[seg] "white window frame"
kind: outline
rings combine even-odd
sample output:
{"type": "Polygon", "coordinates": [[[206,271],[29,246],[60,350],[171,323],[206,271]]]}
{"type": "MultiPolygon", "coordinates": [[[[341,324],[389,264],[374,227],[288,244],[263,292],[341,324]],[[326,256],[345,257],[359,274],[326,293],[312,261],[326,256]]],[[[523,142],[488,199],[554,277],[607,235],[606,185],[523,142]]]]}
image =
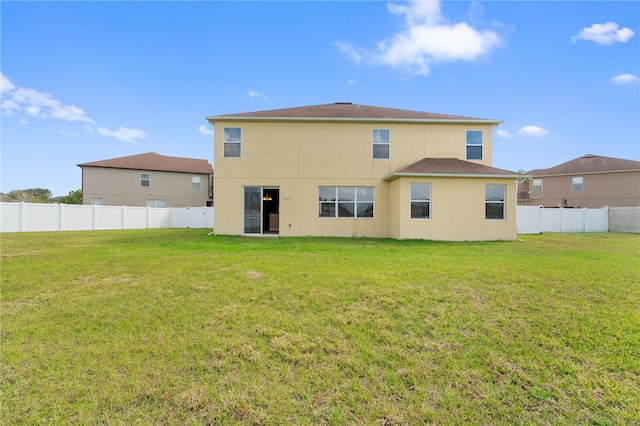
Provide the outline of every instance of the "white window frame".
{"type": "Polygon", "coordinates": [[[140,173],[140,186],[143,187],[150,187],[150,173],[146,172],[147,173],[140,173]],[[146,185],[143,183],[146,182],[146,185]]]}
{"type": "Polygon", "coordinates": [[[583,191],[584,187],[584,181],[582,176],[578,176],[576,177],[572,177],[572,191],[583,191]]]}
{"type": "Polygon", "coordinates": [[[536,179],[532,179],[532,185],[531,192],[538,193],[542,193],[543,189],[543,179],[541,178],[534,178],[536,179]],[[535,189],[538,188],[540,189],[535,189]]]}
{"type": "Polygon", "coordinates": [[[166,206],[166,200],[160,199],[147,199],[146,202],[147,207],[156,208],[165,208],[166,206]]]}
{"type": "Polygon", "coordinates": [[[318,217],[329,219],[333,218],[348,219],[373,219],[375,214],[375,187],[371,186],[354,187],[348,186],[318,186],[318,217]],[[340,216],[340,204],[353,204],[353,216],[340,216]],[[358,216],[358,209],[359,205],[367,205],[371,203],[371,216],[358,216]],[[340,189],[353,189],[354,193],[353,200],[340,199],[340,189]],[[332,199],[323,200],[320,195],[321,188],[332,189],[335,191],[332,199]],[[371,190],[371,199],[363,198],[359,199],[358,194],[363,189],[371,190]],[[333,205],[333,216],[322,214],[323,210],[323,205],[333,205]]]}
{"type": "Polygon", "coordinates": [[[413,182],[415,183],[410,183],[410,218],[418,220],[429,220],[431,217],[431,204],[432,206],[431,200],[432,196],[431,191],[432,191],[432,187],[431,183],[413,182]],[[426,217],[422,216],[413,217],[413,207],[414,203],[428,203],[428,213],[426,217]],[[413,193],[413,189],[414,185],[416,186],[421,185],[428,186],[429,190],[428,191],[429,193],[428,198],[424,199],[420,198],[414,198],[413,193]]]}
{"type": "Polygon", "coordinates": [[[390,130],[386,128],[374,128],[372,131],[372,159],[390,159],[390,130]],[[386,156],[376,156],[376,147],[386,147],[387,149],[386,156]],[[377,134],[380,135],[386,133],[386,141],[380,141],[376,136],[377,134]]]}
{"type": "Polygon", "coordinates": [[[467,130],[465,134],[466,136],[465,143],[466,141],[465,148],[465,156],[466,160],[476,161],[480,161],[483,159],[484,149],[483,150],[484,142],[484,132],[481,130],[467,130]],[[469,153],[469,148],[473,148],[478,146],[480,149],[480,158],[470,158],[469,153]],[[480,143],[470,143],[469,141],[471,133],[480,133],[480,143]]]}
{"type": "Polygon", "coordinates": [[[201,176],[192,175],[192,189],[199,190],[201,189],[201,176]]]}
{"type": "Polygon", "coordinates": [[[223,157],[228,158],[240,158],[242,155],[242,128],[238,127],[223,127],[223,157]],[[238,155],[233,155],[227,154],[227,147],[232,145],[238,145],[238,155]],[[239,140],[231,139],[228,130],[232,129],[239,131],[239,140]]]}
{"type": "Polygon", "coordinates": [[[485,184],[485,220],[493,220],[491,221],[500,220],[506,220],[506,185],[502,184],[485,184]],[[502,187],[502,199],[500,200],[488,199],[487,192],[490,187],[502,187]],[[499,218],[495,217],[489,217],[487,209],[490,204],[494,205],[499,204],[497,205],[502,205],[502,217],[499,218]]]}

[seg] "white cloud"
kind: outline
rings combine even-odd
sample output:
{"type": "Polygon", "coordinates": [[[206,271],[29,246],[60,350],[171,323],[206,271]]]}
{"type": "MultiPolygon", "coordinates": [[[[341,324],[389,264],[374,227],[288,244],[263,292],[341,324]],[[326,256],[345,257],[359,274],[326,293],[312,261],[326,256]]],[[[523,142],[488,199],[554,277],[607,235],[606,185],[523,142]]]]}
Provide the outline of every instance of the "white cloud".
{"type": "Polygon", "coordinates": [[[592,41],[600,45],[610,45],[619,42],[624,43],[631,39],[635,34],[635,32],[629,28],[620,28],[619,24],[612,22],[608,22],[601,24],[594,24],[590,27],[584,28],[576,35],[571,37],[571,42],[575,43],[580,39],[588,41],[592,41]]]}
{"type": "Polygon", "coordinates": [[[30,122],[24,118],[21,118],[19,121],[20,124],[26,125],[30,124],[30,122]]]}
{"type": "Polygon", "coordinates": [[[214,135],[214,131],[208,128],[203,125],[200,125],[198,128],[201,134],[209,136],[210,135],[214,135]]]}
{"type": "Polygon", "coordinates": [[[503,139],[507,139],[511,137],[510,133],[506,131],[499,129],[497,130],[496,131],[496,137],[503,139]]]}
{"type": "Polygon", "coordinates": [[[85,129],[88,133],[93,134],[94,134],[94,130],[92,126],[88,124],[86,126],[85,124],[85,129]]]}
{"type": "Polygon", "coordinates": [[[617,85],[634,84],[639,82],[639,78],[632,74],[622,74],[617,76],[610,79],[610,82],[617,85]]]}
{"type": "MultiPolygon", "coordinates": [[[[405,69],[416,74],[429,75],[431,63],[451,61],[473,61],[485,55],[493,49],[502,45],[502,38],[494,30],[478,30],[464,22],[450,24],[441,15],[439,1],[415,1],[405,5],[388,3],[388,9],[392,14],[405,17],[406,25],[405,29],[378,43],[376,50],[372,52],[354,47],[349,41],[339,41],[335,45],[355,62],[367,61],[374,64],[387,65],[393,68],[405,69]]],[[[476,15],[482,10],[472,3],[472,15],[476,15]]]]}
{"type": "Polygon", "coordinates": [[[354,79],[351,79],[347,80],[347,85],[350,86],[354,86],[356,84],[356,80],[354,79]]]}
{"type": "Polygon", "coordinates": [[[0,93],[3,93],[8,92],[15,89],[15,87],[13,84],[4,74],[0,72],[0,93]]]}
{"type": "Polygon", "coordinates": [[[2,87],[1,91],[3,100],[1,106],[2,112],[6,115],[15,115],[15,112],[22,110],[26,116],[43,118],[52,117],[68,121],[80,121],[90,123],[95,123],[82,109],[74,105],[66,105],[56,99],[49,93],[14,85],[5,75],[0,73],[2,87]]]}
{"type": "Polygon", "coordinates": [[[61,133],[68,136],[73,137],[79,136],[79,133],[77,132],[68,132],[64,130],[61,130],[61,133]]]}
{"type": "Polygon", "coordinates": [[[145,132],[139,129],[132,129],[121,127],[115,131],[111,131],[107,129],[101,127],[97,127],[98,133],[103,136],[111,136],[122,141],[137,144],[139,143],[138,139],[145,139],[147,135],[145,132]]]}
{"type": "Polygon", "coordinates": [[[267,101],[268,100],[266,96],[263,94],[254,90],[249,90],[248,92],[248,96],[251,98],[259,98],[265,101],[267,101]]]}
{"type": "Polygon", "coordinates": [[[540,127],[533,125],[527,125],[529,126],[525,126],[518,131],[518,134],[525,136],[529,136],[540,137],[544,136],[549,133],[548,132],[548,131],[540,127]]]}

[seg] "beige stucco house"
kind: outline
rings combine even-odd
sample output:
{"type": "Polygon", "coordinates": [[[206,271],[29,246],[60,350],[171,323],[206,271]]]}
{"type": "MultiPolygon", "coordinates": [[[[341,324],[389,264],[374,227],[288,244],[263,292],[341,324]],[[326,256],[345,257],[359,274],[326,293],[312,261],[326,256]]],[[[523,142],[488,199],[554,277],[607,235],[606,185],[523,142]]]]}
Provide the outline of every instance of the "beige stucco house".
{"type": "Polygon", "coordinates": [[[492,151],[492,128],[501,121],[343,103],[330,104],[206,117],[215,126],[214,151],[215,176],[214,189],[216,208],[214,231],[218,234],[247,235],[382,237],[445,240],[512,240],[516,238],[516,179],[523,176],[513,172],[491,167],[492,151]]]}
{"type": "Polygon", "coordinates": [[[525,173],[531,177],[519,183],[518,188],[518,203],[522,205],[553,207],[597,208],[605,206],[616,207],[631,207],[640,206],[640,161],[631,160],[588,154],[547,169],[536,169],[525,173]]]}
{"type": "Polygon", "coordinates": [[[78,164],[82,169],[82,184],[83,204],[114,205],[161,207],[200,207],[212,205],[212,193],[211,182],[213,174],[213,167],[207,160],[166,156],[150,152],[142,154],[78,164]]]}

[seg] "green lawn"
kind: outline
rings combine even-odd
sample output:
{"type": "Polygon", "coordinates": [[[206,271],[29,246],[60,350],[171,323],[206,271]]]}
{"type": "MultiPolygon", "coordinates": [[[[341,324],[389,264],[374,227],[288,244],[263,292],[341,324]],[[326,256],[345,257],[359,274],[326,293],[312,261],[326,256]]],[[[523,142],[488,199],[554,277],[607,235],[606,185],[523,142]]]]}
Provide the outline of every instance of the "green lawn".
{"type": "Polygon", "coordinates": [[[520,237],[524,241],[467,243],[324,238],[287,238],[271,239],[207,236],[207,230],[143,230],[121,231],[2,234],[1,239],[2,330],[0,390],[2,424],[387,424],[582,424],[613,425],[640,424],[640,235],[620,234],[550,234],[520,237]]]}

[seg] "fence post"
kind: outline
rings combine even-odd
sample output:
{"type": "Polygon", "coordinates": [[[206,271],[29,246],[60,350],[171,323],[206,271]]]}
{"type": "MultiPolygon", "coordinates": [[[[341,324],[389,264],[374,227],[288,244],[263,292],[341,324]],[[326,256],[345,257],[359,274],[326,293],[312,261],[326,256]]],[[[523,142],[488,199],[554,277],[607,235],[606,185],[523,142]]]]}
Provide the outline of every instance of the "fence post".
{"type": "Polygon", "coordinates": [[[123,204],[121,212],[121,229],[124,230],[125,228],[125,224],[126,208],[123,204]]]}
{"type": "Polygon", "coordinates": [[[95,204],[93,204],[92,217],[92,230],[95,230],[96,228],[96,217],[97,205],[95,204]]]}
{"type": "Polygon", "coordinates": [[[150,227],[150,208],[151,207],[147,206],[146,224],[146,228],[149,229],[150,227]]]}
{"type": "Polygon", "coordinates": [[[23,202],[20,202],[20,232],[25,232],[26,227],[25,220],[25,214],[26,216],[25,209],[25,202],[21,201],[23,202]]]}
{"type": "Polygon", "coordinates": [[[61,233],[64,229],[64,225],[63,227],[64,221],[64,203],[60,203],[59,206],[59,230],[61,233]]]}
{"type": "Polygon", "coordinates": [[[584,208],[583,209],[583,232],[587,233],[587,211],[586,207],[584,208]]]}

